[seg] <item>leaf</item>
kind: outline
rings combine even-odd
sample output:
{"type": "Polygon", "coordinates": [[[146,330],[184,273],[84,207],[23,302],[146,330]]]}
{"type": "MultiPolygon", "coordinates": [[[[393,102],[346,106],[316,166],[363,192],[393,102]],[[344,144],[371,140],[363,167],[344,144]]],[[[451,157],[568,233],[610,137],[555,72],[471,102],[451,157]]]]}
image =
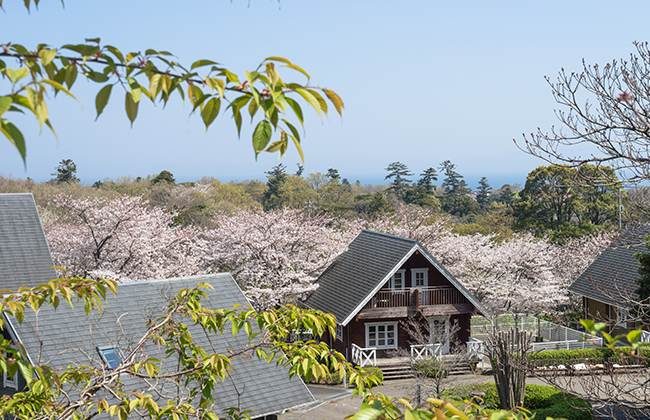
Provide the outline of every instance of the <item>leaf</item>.
{"type": "Polygon", "coordinates": [[[221,105],[221,101],[218,97],[214,97],[207,101],[201,112],[202,118],[204,123],[206,127],[206,131],[218,115],[221,105]]]}
{"type": "Polygon", "coordinates": [[[276,56],[272,56],[264,59],[264,61],[277,61],[282,62],[286,64],[291,64],[291,62],[287,59],[282,57],[276,56]]]}
{"type": "Polygon", "coordinates": [[[133,123],[137,116],[138,110],[138,104],[134,101],[131,93],[127,91],[125,99],[125,107],[127,115],[131,123],[131,128],[133,124],[133,123]]]}
{"type": "Polygon", "coordinates": [[[297,71],[301,73],[307,77],[307,79],[310,79],[310,77],[308,73],[305,70],[298,66],[293,64],[287,64],[286,68],[287,67],[288,67],[297,71]]]}
{"type": "Polygon", "coordinates": [[[0,128],[5,135],[14,146],[20,154],[24,163],[26,163],[26,148],[24,138],[22,134],[19,129],[15,127],[12,123],[8,122],[2,121],[2,125],[0,128]]]}
{"type": "Polygon", "coordinates": [[[300,106],[294,99],[287,97],[285,97],[285,98],[287,102],[293,110],[296,116],[300,122],[304,130],[304,126],[303,115],[302,110],[300,106]]]}
{"type": "Polygon", "coordinates": [[[11,96],[3,96],[1,97],[0,98],[0,117],[7,111],[11,108],[12,100],[11,96]]]}
{"type": "Polygon", "coordinates": [[[110,97],[113,85],[107,85],[99,91],[96,97],[95,102],[97,113],[96,120],[102,113],[110,97]]]}
{"type": "Polygon", "coordinates": [[[137,81],[133,78],[131,77],[127,77],[127,81],[128,81],[132,96],[134,102],[137,103],[140,101],[142,92],[141,88],[137,81]]]}
{"type": "Polygon", "coordinates": [[[344,108],[344,104],[342,100],[339,96],[339,95],[332,91],[327,89],[322,89],[325,94],[335,107],[340,116],[342,116],[342,111],[344,108]]]}
{"type": "Polygon", "coordinates": [[[218,78],[210,78],[206,77],[205,79],[206,85],[212,89],[212,90],[216,89],[221,97],[223,98],[225,93],[225,82],[222,80],[218,78]]]}
{"type": "Polygon", "coordinates": [[[272,134],[272,125],[266,120],[262,120],[257,126],[254,131],[253,136],[253,145],[255,152],[256,160],[259,153],[265,149],[271,138],[272,134]]]}
{"type": "Polygon", "coordinates": [[[302,149],[300,144],[300,140],[295,137],[292,134],[291,137],[297,150],[298,151],[301,158],[301,160],[303,163],[304,165],[304,157],[302,149]]]}
{"type": "Polygon", "coordinates": [[[219,65],[219,63],[209,60],[198,60],[192,64],[190,69],[193,70],[196,68],[209,65],[219,65]]]}
{"type": "Polygon", "coordinates": [[[312,89],[307,89],[306,91],[314,97],[318,102],[322,110],[326,115],[328,111],[328,106],[326,101],[324,99],[319,93],[312,89]]]}
{"type": "Polygon", "coordinates": [[[29,364],[29,363],[24,360],[18,360],[17,363],[19,371],[20,369],[21,374],[27,383],[28,384],[30,384],[33,378],[33,369],[29,364]]]}
{"type": "Polygon", "coordinates": [[[92,71],[88,71],[85,75],[87,78],[95,82],[99,83],[103,83],[109,80],[109,77],[103,74],[103,73],[92,71]]]}
{"type": "Polygon", "coordinates": [[[29,70],[24,67],[17,70],[11,69],[10,68],[6,69],[5,73],[9,79],[12,83],[13,84],[15,84],[23,78],[27,76],[29,74],[29,70]]]}
{"type": "Polygon", "coordinates": [[[56,49],[41,49],[38,53],[39,56],[41,60],[42,65],[45,66],[49,65],[53,60],[56,57],[57,51],[56,49]]]}
{"type": "Polygon", "coordinates": [[[639,328],[639,330],[635,330],[631,331],[627,334],[627,339],[629,343],[633,343],[637,342],[640,338],[642,334],[642,332],[639,328]]]}
{"type": "Polygon", "coordinates": [[[296,92],[300,94],[318,113],[320,115],[321,113],[321,109],[320,104],[317,99],[313,96],[306,90],[302,88],[298,88],[300,89],[296,89],[296,92]]]}
{"type": "Polygon", "coordinates": [[[66,88],[62,85],[52,80],[47,79],[43,79],[43,82],[48,84],[54,87],[56,91],[57,90],[60,90],[79,102],[75,96],[66,88]]]}
{"type": "Polygon", "coordinates": [[[162,79],[162,75],[157,73],[150,78],[150,93],[153,99],[157,96],[161,89],[162,85],[161,81],[162,79]]]}

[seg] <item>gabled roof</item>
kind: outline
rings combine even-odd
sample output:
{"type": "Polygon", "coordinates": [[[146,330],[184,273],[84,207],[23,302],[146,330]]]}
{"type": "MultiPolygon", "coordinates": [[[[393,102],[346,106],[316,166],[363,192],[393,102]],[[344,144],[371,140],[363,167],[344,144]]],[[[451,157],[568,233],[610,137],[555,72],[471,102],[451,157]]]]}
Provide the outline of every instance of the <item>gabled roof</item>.
{"type": "MultiPolygon", "coordinates": [[[[37,323],[33,313],[27,314],[21,326],[12,319],[8,319],[13,337],[22,342],[32,363],[46,364],[54,369],[70,366],[102,366],[96,348],[104,346],[118,347],[124,354],[146,332],[148,318],[161,316],[167,304],[167,297],[174,297],[180,289],[193,287],[202,282],[211,284],[214,290],[205,289],[209,300],[203,302],[204,306],[211,309],[232,308],[236,304],[244,306],[250,304],[229,273],[119,284],[117,297],[111,295],[101,316],[96,311],[87,319],[81,307],[74,310],[62,303],[56,311],[51,306],[40,309],[37,323]]],[[[213,393],[215,403],[219,410],[240,406],[254,411],[253,417],[263,416],[301,405],[313,402],[314,397],[299,377],[289,378],[287,367],[276,367],[275,362],[268,364],[255,358],[236,357],[232,361],[232,381],[228,379],[218,385],[213,393]]],[[[194,340],[206,349],[213,345],[217,353],[224,354],[241,347],[247,340],[242,331],[235,338],[228,329],[224,334],[208,338],[204,332],[190,321],[186,322],[194,340]]],[[[178,361],[164,356],[164,349],[149,343],[144,350],[147,355],[163,361],[161,373],[174,371],[178,361]]],[[[122,377],[125,392],[136,389],[146,391],[145,383],[136,377],[122,377]]]]}
{"type": "Polygon", "coordinates": [[[624,308],[628,307],[630,300],[636,298],[636,291],[639,287],[635,280],[640,278],[638,271],[640,267],[638,261],[634,255],[639,252],[650,253],[646,245],[645,237],[650,234],[650,227],[630,226],[618,236],[573,283],[568,290],[579,295],[607,304],[624,308]]]}
{"type": "Polygon", "coordinates": [[[484,315],[489,314],[485,307],[416,240],[396,236],[372,231],[363,230],[349,246],[347,251],[340,255],[321,275],[317,282],[319,286],[304,302],[309,307],[334,314],[341,325],[347,325],[374,295],[417,250],[484,315]]]}
{"type": "Polygon", "coordinates": [[[52,268],[53,264],[46,238],[40,221],[34,199],[31,193],[12,194],[0,194],[0,290],[16,290],[22,286],[38,286],[58,277],[56,271],[52,268]]]}

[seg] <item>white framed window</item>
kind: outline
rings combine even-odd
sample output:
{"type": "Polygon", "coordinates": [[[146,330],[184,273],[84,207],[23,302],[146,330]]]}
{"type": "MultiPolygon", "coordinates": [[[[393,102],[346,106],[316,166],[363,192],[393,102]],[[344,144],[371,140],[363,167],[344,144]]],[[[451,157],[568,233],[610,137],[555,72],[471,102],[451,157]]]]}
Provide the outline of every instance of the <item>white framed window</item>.
{"type": "Polygon", "coordinates": [[[616,324],[618,327],[627,328],[627,326],[628,314],[626,310],[618,308],[616,308],[616,324]]]}
{"type": "Polygon", "coordinates": [[[405,269],[401,269],[403,270],[398,270],[391,278],[389,285],[390,289],[395,290],[404,290],[405,282],[405,269]]]}
{"type": "Polygon", "coordinates": [[[428,287],[428,268],[415,268],[411,270],[412,277],[413,287],[428,287]]]}
{"type": "MultiPolygon", "coordinates": [[[[7,371],[3,372],[3,387],[5,388],[9,388],[17,390],[18,389],[17,382],[17,373],[11,377],[7,371]]],[[[9,360],[10,356],[6,358],[9,360]]]]}
{"type": "Polygon", "coordinates": [[[343,327],[341,324],[337,324],[336,327],[336,339],[340,341],[343,341],[343,327]]]}
{"type": "Polygon", "coordinates": [[[387,322],[383,323],[365,323],[366,335],[366,347],[373,347],[379,349],[392,349],[397,348],[397,322],[387,322]]]}

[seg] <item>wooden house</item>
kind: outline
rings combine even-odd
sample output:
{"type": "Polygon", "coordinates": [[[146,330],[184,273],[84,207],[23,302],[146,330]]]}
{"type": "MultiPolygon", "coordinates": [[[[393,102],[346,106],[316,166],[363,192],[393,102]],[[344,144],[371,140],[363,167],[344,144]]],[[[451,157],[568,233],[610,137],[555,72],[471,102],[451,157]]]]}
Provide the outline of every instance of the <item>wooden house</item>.
{"type": "Polygon", "coordinates": [[[570,286],[568,290],[582,297],[583,311],[583,316],[587,319],[608,323],[610,333],[618,334],[641,327],[640,323],[628,319],[634,302],[639,299],[636,292],[640,285],[635,280],[640,278],[639,270],[640,266],[635,254],[642,252],[649,254],[650,250],[646,247],[646,237],[650,232],[650,228],[637,226],[630,226],[619,235],[570,286]]]}
{"type": "Polygon", "coordinates": [[[307,299],[305,303],[309,307],[334,314],[338,321],[336,337],[328,337],[331,346],[359,365],[374,364],[369,358],[370,353],[379,358],[391,356],[390,350],[400,349],[413,350],[411,346],[415,344],[403,324],[410,317],[429,324],[431,343],[437,352],[444,354],[450,352],[449,337],[450,325],[457,331],[457,341],[463,344],[472,342],[470,328],[471,316],[477,314],[487,315],[487,309],[416,240],[365,230],[349,245],[348,250],[339,256],[323,273],[317,281],[319,287],[307,299]]]}

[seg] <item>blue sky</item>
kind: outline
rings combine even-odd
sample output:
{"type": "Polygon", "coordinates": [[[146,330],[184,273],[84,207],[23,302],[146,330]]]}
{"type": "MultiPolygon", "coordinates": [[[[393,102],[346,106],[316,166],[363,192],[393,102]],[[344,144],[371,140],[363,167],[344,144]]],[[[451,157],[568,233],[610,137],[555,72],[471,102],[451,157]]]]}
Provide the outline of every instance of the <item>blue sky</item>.
{"type": "MultiPolygon", "coordinates": [[[[548,129],[555,123],[555,104],[544,76],[554,77],[561,68],[580,72],[583,57],[588,63],[601,63],[628,57],[635,50],[632,42],[650,39],[646,18],[650,5],[647,1],[556,1],[534,2],[510,1],[304,1],[219,0],[175,1],[66,1],[64,9],[56,0],[42,0],[39,10],[27,13],[19,0],[7,0],[0,16],[0,43],[15,42],[33,49],[39,42],[57,46],[96,37],[125,51],[138,51],[150,48],[172,51],[183,64],[202,58],[212,59],[237,72],[255,68],[265,56],[285,56],[311,73],[313,83],[336,91],[345,101],[346,110],[342,119],[335,112],[322,121],[313,113],[307,120],[304,140],[305,172],[324,172],[332,166],[351,181],[381,183],[388,163],[400,160],[417,173],[450,159],[473,189],[482,175],[496,188],[505,183],[524,183],[527,172],[544,163],[519,151],[512,141],[539,128],[548,129]]],[[[177,100],[166,107],[144,104],[132,129],[125,115],[121,96],[112,98],[103,115],[95,123],[94,96],[98,87],[79,79],[76,93],[84,106],[61,96],[51,104],[50,115],[60,139],[45,132],[39,136],[37,124],[26,120],[21,127],[28,140],[27,172],[19,157],[6,140],[0,138],[0,174],[45,181],[61,159],[72,158],[77,164],[79,177],[85,182],[124,175],[143,176],[169,170],[180,180],[192,180],[211,175],[222,180],[264,178],[264,172],[279,162],[276,154],[261,154],[256,162],[250,140],[250,127],[245,127],[239,141],[231,118],[223,113],[206,134],[199,116],[189,117],[191,107],[177,100]]],[[[292,149],[281,161],[293,171],[300,159],[292,149]]]]}

